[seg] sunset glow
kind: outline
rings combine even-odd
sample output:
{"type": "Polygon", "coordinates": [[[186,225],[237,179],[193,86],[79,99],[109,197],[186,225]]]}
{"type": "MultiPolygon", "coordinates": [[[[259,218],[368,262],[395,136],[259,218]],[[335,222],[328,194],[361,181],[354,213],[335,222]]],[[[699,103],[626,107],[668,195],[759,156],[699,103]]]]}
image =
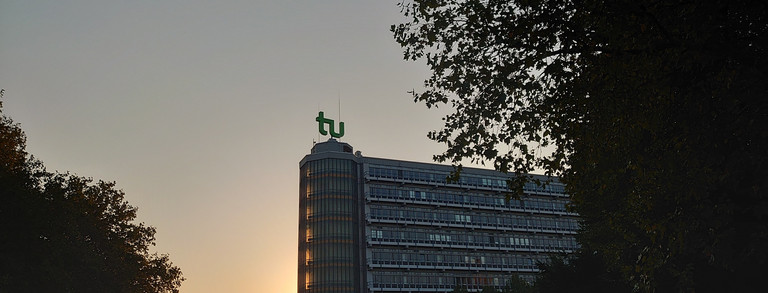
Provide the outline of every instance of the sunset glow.
{"type": "Polygon", "coordinates": [[[427,72],[423,65],[404,62],[399,46],[392,40],[389,26],[403,21],[394,1],[306,1],[116,2],[70,1],[4,1],[0,6],[0,87],[5,88],[4,111],[26,130],[28,151],[54,170],[116,182],[130,204],[138,207],[138,220],[157,228],[155,252],[168,254],[186,278],[181,293],[225,292],[236,293],[267,292],[296,292],[298,251],[298,162],[319,138],[315,118],[319,110],[345,124],[343,139],[369,155],[427,162],[443,147],[426,139],[426,133],[441,126],[441,113],[414,103],[407,91],[419,87],[427,72]]]}

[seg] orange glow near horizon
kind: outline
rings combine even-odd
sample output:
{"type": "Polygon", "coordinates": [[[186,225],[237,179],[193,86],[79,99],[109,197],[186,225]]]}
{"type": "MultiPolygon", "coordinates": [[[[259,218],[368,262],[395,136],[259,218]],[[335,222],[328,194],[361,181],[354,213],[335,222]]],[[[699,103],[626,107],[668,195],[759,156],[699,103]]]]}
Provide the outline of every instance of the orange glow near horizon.
{"type": "MultiPolygon", "coordinates": [[[[299,260],[299,195],[314,190],[299,188],[299,161],[312,150],[313,142],[328,139],[318,136],[317,108],[338,109],[345,113],[327,113],[346,123],[344,141],[367,155],[427,162],[443,148],[424,137],[428,131],[442,126],[441,118],[449,113],[448,109],[430,110],[413,102],[407,91],[423,79],[427,67],[402,61],[402,52],[387,28],[403,19],[398,6],[388,1],[219,1],[192,1],[182,6],[173,1],[74,1],[65,5],[57,1],[2,1],[0,12],[1,58],[0,83],[7,87],[2,110],[20,124],[27,135],[27,151],[45,163],[45,168],[115,182],[129,204],[138,208],[137,221],[156,228],[156,244],[150,251],[168,255],[186,278],[179,289],[184,293],[266,293],[297,292],[299,260]]],[[[308,239],[321,230],[307,231],[308,239]]]]}

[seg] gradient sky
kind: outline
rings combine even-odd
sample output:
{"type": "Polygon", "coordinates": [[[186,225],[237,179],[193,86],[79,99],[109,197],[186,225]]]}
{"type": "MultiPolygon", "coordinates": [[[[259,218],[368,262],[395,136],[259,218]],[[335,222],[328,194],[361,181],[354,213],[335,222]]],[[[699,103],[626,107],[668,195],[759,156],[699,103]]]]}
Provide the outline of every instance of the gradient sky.
{"type": "Polygon", "coordinates": [[[147,1],[0,0],[0,87],[5,88],[4,112],[22,125],[28,137],[27,150],[45,163],[49,170],[70,171],[78,175],[118,182],[129,203],[139,208],[138,220],[157,227],[157,252],[168,253],[187,279],[180,290],[186,293],[219,292],[296,292],[298,217],[298,163],[318,138],[315,118],[319,109],[338,121],[338,98],[346,132],[343,139],[368,156],[427,162],[444,147],[425,138],[428,131],[440,127],[443,113],[413,102],[407,91],[420,88],[428,73],[425,64],[402,61],[402,52],[389,33],[389,25],[404,21],[394,0],[274,1],[147,1]]]}

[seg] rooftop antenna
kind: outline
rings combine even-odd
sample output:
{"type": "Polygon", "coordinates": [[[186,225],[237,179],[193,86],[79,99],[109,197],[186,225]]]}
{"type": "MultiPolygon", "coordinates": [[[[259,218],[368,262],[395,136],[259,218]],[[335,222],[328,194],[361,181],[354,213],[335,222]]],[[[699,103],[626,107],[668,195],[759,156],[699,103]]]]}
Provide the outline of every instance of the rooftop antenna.
{"type": "MultiPolygon", "coordinates": [[[[342,121],[341,116],[341,112],[340,108],[341,110],[340,103],[340,89],[337,89],[338,97],[338,121],[342,121]]],[[[339,142],[340,140],[342,138],[339,138],[339,142]]]]}

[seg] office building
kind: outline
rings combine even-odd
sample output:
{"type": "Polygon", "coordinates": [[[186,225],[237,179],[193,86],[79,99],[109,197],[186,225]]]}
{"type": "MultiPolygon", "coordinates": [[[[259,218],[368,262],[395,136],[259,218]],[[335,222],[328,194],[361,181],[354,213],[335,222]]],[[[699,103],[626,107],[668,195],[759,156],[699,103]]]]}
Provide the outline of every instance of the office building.
{"type": "Polygon", "coordinates": [[[519,199],[506,200],[508,175],[491,170],[464,168],[458,181],[446,180],[453,167],[443,165],[367,157],[356,151],[348,144],[331,139],[314,145],[310,154],[300,161],[300,195],[298,293],[417,292],[450,292],[459,285],[475,292],[488,285],[501,289],[511,277],[533,281],[538,270],[536,263],[547,259],[550,254],[573,252],[578,246],[574,237],[577,230],[577,215],[565,210],[569,199],[562,184],[555,181],[543,187],[530,183],[524,187],[525,195],[519,199]]]}

